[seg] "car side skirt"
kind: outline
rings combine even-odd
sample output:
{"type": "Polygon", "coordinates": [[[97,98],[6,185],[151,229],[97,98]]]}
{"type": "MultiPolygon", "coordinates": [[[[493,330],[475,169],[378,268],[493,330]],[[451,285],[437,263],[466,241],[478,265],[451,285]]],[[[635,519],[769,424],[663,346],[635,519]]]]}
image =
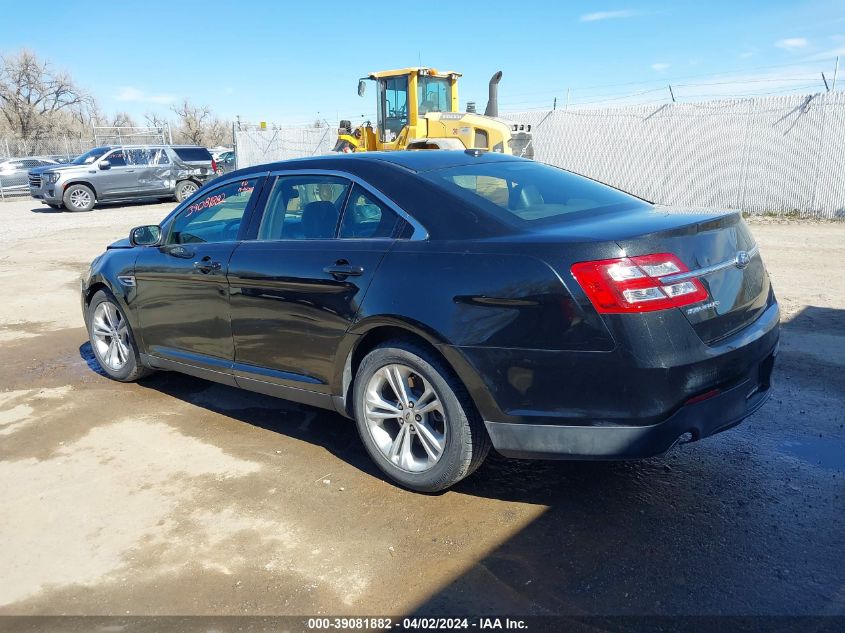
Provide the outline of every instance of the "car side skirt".
{"type": "Polygon", "coordinates": [[[155,369],[175,371],[219,383],[291,401],[334,411],[336,410],[334,400],[330,394],[316,392],[309,390],[269,382],[226,371],[220,371],[202,367],[187,363],[148,354],[141,354],[141,361],[145,366],[155,369]]]}

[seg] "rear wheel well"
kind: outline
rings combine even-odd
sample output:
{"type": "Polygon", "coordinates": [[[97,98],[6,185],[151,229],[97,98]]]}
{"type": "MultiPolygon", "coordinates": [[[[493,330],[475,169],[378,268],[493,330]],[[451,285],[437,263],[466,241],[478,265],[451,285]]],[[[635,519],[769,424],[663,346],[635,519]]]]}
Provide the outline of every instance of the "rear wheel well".
{"type": "Polygon", "coordinates": [[[382,326],[373,329],[362,335],[347,359],[343,374],[343,387],[344,409],[350,418],[354,417],[352,403],[352,391],[354,383],[354,378],[362,361],[366,355],[376,347],[388,341],[405,341],[427,350],[442,360],[444,365],[450,370],[456,380],[466,387],[450,363],[436,347],[423,337],[408,330],[395,326],[382,326]]]}

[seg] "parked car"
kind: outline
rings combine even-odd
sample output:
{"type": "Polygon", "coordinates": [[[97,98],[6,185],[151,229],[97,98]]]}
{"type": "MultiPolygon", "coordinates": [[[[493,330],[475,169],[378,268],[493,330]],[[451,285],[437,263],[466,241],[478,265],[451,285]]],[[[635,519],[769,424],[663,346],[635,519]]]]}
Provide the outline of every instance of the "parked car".
{"type": "Polygon", "coordinates": [[[28,187],[28,180],[27,175],[29,170],[33,168],[54,165],[58,162],[50,158],[40,157],[25,157],[23,158],[11,158],[0,160],[0,188],[5,193],[26,192],[28,187]]]}
{"type": "Polygon", "coordinates": [[[154,370],[173,370],[331,410],[354,419],[364,445],[376,464],[395,482],[417,491],[437,491],[474,472],[492,446],[507,457],[599,460],[640,458],[664,453],[679,441],[698,440],[737,424],[765,403],[779,338],[779,308],[758,248],[738,212],[669,210],[569,172],[512,156],[470,150],[376,153],[314,157],[242,169],[212,182],[180,205],[158,225],[138,227],[96,259],[82,282],[82,305],[93,351],[104,371],[117,381],[134,381],[154,370]]]}
{"type": "Polygon", "coordinates": [[[216,165],[216,172],[219,176],[230,172],[235,169],[235,151],[226,151],[228,152],[223,152],[215,159],[216,165]]]}
{"type": "Polygon", "coordinates": [[[216,165],[207,149],[196,146],[140,145],[99,146],[78,157],[68,164],[35,168],[29,171],[29,188],[31,196],[53,208],[64,207],[71,211],[89,211],[99,202],[148,199],[175,198],[180,202],[191,196],[203,184],[215,177],[216,165]]]}

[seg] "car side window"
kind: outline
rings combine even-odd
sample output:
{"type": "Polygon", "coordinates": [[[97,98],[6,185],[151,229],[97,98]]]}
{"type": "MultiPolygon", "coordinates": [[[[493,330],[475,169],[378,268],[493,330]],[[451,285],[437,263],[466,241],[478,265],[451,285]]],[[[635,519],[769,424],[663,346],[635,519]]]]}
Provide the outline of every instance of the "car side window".
{"type": "Polygon", "coordinates": [[[192,201],[186,208],[182,210],[173,223],[166,244],[182,244],[212,242],[230,242],[236,240],[245,211],[254,193],[258,177],[236,181],[210,190],[192,201]]]}
{"type": "Polygon", "coordinates": [[[112,167],[117,167],[126,166],[127,162],[124,150],[117,150],[103,158],[108,161],[112,167]]]}
{"type": "Polygon", "coordinates": [[[362,187],[356,184],[353,189],[344,211],[339,236],[344,239],[389,238],[393,236],[400,218],[394,211],[376,199],[362,187]]]}
{"type": "Polygon", "coordinates": [[[166,165],[170,163],[170,161],[165,150],[160,148],[156,149],[150,150],[150,156],[149,165],[166,165]]]}
{"type": "Polygon", "coordinates": [[[342,178],[331,176],[282,176],[277,179],[269,196],[258,232],[257,240],[317,239],[330,239],[335,237],[338,220],[350,186],[350,182],[342,178]]]}

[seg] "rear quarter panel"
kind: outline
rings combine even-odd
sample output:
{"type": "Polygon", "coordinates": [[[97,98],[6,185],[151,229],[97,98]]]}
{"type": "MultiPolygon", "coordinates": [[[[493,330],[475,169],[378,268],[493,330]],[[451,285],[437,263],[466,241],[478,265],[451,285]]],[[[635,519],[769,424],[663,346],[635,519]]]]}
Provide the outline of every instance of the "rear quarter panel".
{"type": "Polygon", "coordinates": [[[518,385],[528,356],[537,355],[532,350],[544,350],[543,355],[551,354],[611,351],[615,346],[603,323],[592,310],[585,310],[571,294],[557,271],[543,260],[559,254],[559,245],[552,248],[534,245],[432,241],[428,242],[398,242],[385,257],[362,304],[351,334],[362,334],[381,325],[402,325],[437,345],[470,392],[482,415],[494,415],[510,397],[505,392],[514,391],[513,384],[518,385]]]}
{"type": "Polygon", "coordinates": [[[573,298],[557,272],[541,258],[520,252],[524,247],[498,248],[485,244],[470,245],[465,242],[400,242],[385,257],[359,312],[356,328],[363,328],[369,320],[387,317],[412,322],[437,336],[443,343],[448,345],[562,350],[610,350],[613,344],[601,322],[590,317],[573,298]]]}

